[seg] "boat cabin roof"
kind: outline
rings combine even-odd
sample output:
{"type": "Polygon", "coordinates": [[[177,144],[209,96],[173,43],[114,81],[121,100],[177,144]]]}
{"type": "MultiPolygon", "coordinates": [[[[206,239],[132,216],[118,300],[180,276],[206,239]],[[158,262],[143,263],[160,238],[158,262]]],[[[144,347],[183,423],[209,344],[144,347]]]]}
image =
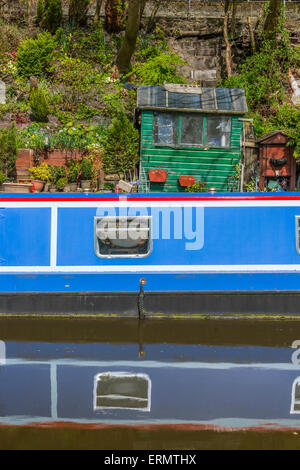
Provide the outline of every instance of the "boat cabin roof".
{"type": "Polygon", "coordinates": [[[198,112],[203,113],[238,114],[244,114],[248,112],[244,89],[222,88],[208,88],[190,85],[164,84],[164,86],[139,86],[137,94],[137,108],[141,110],[146,109],[176,111],[198,112]]]}

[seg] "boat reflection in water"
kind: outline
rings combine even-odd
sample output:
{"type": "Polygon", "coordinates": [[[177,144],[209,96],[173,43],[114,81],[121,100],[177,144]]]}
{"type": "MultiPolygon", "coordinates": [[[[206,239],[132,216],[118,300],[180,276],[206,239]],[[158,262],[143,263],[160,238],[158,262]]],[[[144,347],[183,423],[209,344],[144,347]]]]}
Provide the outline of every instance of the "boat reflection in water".
{"type": "Polygon", "coordinates": [[[255,429],[270,429],[279,430],[300,429],[300,365],[290,359],[295,350],[290,347],[297,334],[300,338],[300,328],[296,322],[272,322],[206,321],[144,321],[140,327],[134,340],[137,322],[123,322],[96,320],[57,321],[53,329],[49,320],[22,328],[26,320],[21,323],[1,320],[3,337],[1,346],[6,355],[0,362],[0,425],[66,426],[78,423],[83,426],[96,426],[127,425],[141,427],[177,426],[183,429],[216,429],[220,430],[255,429]],[[83,343],[81,337],[89,338],[83,343]]]}

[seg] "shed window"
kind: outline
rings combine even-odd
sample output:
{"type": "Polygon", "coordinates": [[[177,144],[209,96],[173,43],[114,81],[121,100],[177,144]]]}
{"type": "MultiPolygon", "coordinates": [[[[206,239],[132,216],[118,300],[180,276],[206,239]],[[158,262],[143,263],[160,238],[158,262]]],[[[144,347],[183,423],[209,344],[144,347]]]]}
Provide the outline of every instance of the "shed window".
{"type": "Polygon", "coordinates": [[[154,143],[164,145],[176,145],[178,136],[178,115],[174,113],[154,113],[154,143]]]}
{"type": "Polygon", "coordinates": [[[101,373],[95,377],[94,398],[94,409],[114,409],[112,408],[130,409],[142,411],[150,411],[150,406],[151,382],[148,375],[144,374],[130,374],[118,372],[113,373],[108,372],[106,373],[101,373]]]}
{"type": "Polygon", "coordinates": [[[144,257],[149,255],[152,250],[152,240],[151,217],[95,217],[95,252],[98,257],[144,257]]]}
{"type": "Polygon", "coordinates": [[[207,116],[206,142],[207,147],[230,147],[231,123],[231,118],[229,117],[207,116]]]}
{"type": "Polygon", "coordinates": [[[181,119],[181,144],[190,145],[203,145],[203,116],[193,113],[186,114],[182,114],[181,119]]]}
{"type": "Polygon", "coordinates": [[[300,253],[300,216],[296,216],[295,218],[296,238],[296,248],[299,255],[300,253]]]}

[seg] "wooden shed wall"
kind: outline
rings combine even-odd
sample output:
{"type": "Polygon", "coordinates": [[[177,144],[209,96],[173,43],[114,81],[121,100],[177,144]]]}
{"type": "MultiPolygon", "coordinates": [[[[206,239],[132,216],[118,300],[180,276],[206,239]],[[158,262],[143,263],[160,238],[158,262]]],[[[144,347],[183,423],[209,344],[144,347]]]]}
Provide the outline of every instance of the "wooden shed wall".
{"type": "Polygon", "coordinates": [[[232,115],[231,140],[231,148],[209,148],[207,151],[202,148],[188,147],[171,147],[157,145],[153,143],[153,111],[147,110],[142,111],[141,136],[141,150],[140,155],[142,168],[147,178],[149,169],[165,169],[168,174],[167,179],[165,183],[151,183],[151,192],[176,192],[186,190],[179,185],[178,178],[182,175],[193,175],[196,181],[203,181],[208,183],[208,187],[215,187],[217,191],[227,191],[230,189],[228,185],[229,178],[235,171],[235,165],[239,163],[241,156],[241,146],[242,122],[237,119],[242,116],[232,115]]]}

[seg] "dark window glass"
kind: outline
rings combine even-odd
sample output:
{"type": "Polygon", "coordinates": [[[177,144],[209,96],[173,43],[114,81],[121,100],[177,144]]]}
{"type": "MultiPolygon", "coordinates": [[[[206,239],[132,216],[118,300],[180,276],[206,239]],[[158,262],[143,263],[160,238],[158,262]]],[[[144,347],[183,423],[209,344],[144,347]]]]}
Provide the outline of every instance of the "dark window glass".
{"type": "Polygon", "coordinates": [[[178,137],[178,115],[173,113],[154,113],[154,143],[164,145],[176,145],[178,137]]]}
{"type": "Polygon", "coordinates": [[[206,137],[206,145],[210,147],[230,147],[231,127],[231,117],[207,116],[206,137]]]}
{"type": "Polygon", "coordinates": [[[191,113],[189,114],[182,114],[181,121],[181,144],[190,145],[203,145],[203,116],[197,114],[191,113]]]}

